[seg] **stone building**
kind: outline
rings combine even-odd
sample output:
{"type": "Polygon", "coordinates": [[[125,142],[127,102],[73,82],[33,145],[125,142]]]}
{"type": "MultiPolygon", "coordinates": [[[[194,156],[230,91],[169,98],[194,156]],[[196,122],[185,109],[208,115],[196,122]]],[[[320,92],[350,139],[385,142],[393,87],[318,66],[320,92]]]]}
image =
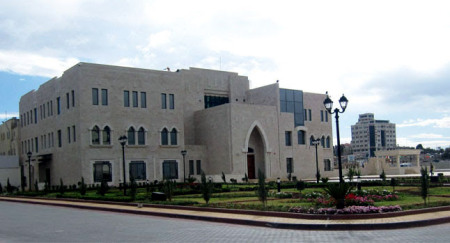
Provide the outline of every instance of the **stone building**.
{"type": "Polygon", "coordinates": [[[20,156],[21,163],[26,165],[28,151],[32,152],[33,177],[41,183],[48,181],[55,185],[62,178],[65,184],[75,184],[83,177],[87,183],[96,183],[104,179],[115,186],[123,181],[122,147],[117,138],[124,135],[128,138],[124,149],[127,182],[131,176],[137,180],[161,180],[165,178],[181,181],[191,175],[198,178],[201,171],[219,181],[223,171],[227,178],[241,180],[246,173],[250,179],[256,178],[259,169],[270,179],[285,178],[290,174],[299,178],[314,178],[316,171],[314,146],[310,145],[311,138],[322,138],[319,153],[319,165],[322,176],[334,176],[332,162],[332,123],[322,103],[326,95],[309,93],[298,90],[280,89],[278,83],[250,90],[248,78],[235,73],[194,68],[172,72],[84,63],[80,63],[65,71],[61,77],[52,79],[21,97],[20,104],[21,151],[20,156]],[[184,159],[181,153],[182,150],[188,151],[184,159]]]}
{"type": "Polygon", "coordinates": [[[351,126],[352,138],[351,144],[352,146],[353,152],[356,158],[364,158],[375,157],[375,151],[386,150],[392,150],[396,148],[396,131],[395,124],[391,123],[387,120],[374,120],[374,113],[367,113],[363,114],[360,114],[357,124],[351,126]]]}
{"type": "Polygon", "coordinates": [[[0,184],[5,187],[9,178],[9,180],[11,185],[16,186],[20,186],[20,175],[18,154],[19,152],[19,120],[16,118],[12,118],[1,123],[0,125],[0,184]]]}

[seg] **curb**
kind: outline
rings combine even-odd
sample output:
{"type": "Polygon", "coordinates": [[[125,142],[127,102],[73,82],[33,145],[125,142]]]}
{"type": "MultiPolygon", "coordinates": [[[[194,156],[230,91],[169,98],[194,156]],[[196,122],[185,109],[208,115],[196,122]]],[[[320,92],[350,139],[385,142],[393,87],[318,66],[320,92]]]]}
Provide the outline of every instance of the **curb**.
{"type": "MultiPolygon", "coordinates": [[[[440,224],[450,223],[450,216],[446,217],[409,221],[402,222],[370,223],[334,223],[331,221],[345,219],[349,220],[354,219],[389,218],[426,213],[441,211],[450,211],[450,206],[388,213],[365,215],[313,215],[293,213],[275,212],[269,212],[245,210],[220,209],[212,208],[203,208],[183,206],[144,204],[143,207],[162,208],[166,209],[199,211],[259,216],[289,218],[311,220],[309,219],[324,220],[323,224],[293,223],[283,223],[233,218],[225,218],[175,213],[139,211],[131,209],[109,208],[105,208],[86,205],[82,205],[82,203],[91,203],[111,205],[130,206],[137,206],[137,203],[123,203],[88,200],[78,200],[74,199],[66,200],[59,199],[35,198],[46,202],[32,201],[25,201],[11,197],[5,198],[0,196],[0,201],[4,201],[64,207],[91,210],[143,215],[177,218],[213,222],[246,225],[284,229],[307,230],[376,230],[401,229],[415,227],[421,227],[440,224]],[[78,204],[60,204],[55,202],[58,201],[73,202],[78,204]]],[[[25,197],[19,197],[33,200],[33,198],[25,197]]]]}

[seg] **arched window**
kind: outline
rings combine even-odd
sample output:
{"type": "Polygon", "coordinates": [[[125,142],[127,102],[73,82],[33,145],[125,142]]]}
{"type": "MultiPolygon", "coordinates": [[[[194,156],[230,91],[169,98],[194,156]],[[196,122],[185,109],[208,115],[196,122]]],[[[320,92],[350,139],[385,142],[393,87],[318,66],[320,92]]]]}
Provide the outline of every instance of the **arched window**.
{"type": "Polygon", "coordinates": [[[141,127],[138,131],[138,145],[145,145],[145,131],[143,127],[141,127]]]}
{"type": "Polygon", "coordinates": [[[107,126],[105,126],[102,132],[102,136],[103,144],[106,145],[110,145],[111,141],[110,135],[111,131],[111,129],[107,126]]]}
{"type": "Polygon", "coordinates": [[[173,145],[177,145],[177,130],[174,128],[173,128],[170,133],[170,144],[173,145]]]}
{"type": "Polygon", "coordinates": [[[94,127],[91,132],[92,142],[92,144],[96,145],[100,144],[100,130],[98,126],[94,126],[94,127]]]}
{"type": "Polygon", "coordinates": [[[313,135],[312,137],[311,135],[310,140],[310,145],[314,145],[314,140],[315,140],[313,135]]]}
{"type": "Polygon", "coordinates": [[[168,145],[168,131],[165,127],[161,132],[161,145],[168,145]]]}
{"type": "Polygon", "coordinates": [[[298,138],[298,144],[304,145],[305,143],[305,131],[300,130],[297,132],[298,138]]]}
{"type": "Polygon", "coordinates": [[[321,145],[324,149],[325,147],[325,138],[323,135],[321,138],[321,145]]]}
{"type": "Polygon", "coordinates": [[[326,147],[329,148],[330,148],[330,137],[329,135],[326,139],[326,147]]]}
{"type": "Polygon", "coordinates": [[[132,127],[131,126],[128,130],[128,145],[135,145],[135,129],[132,127]]]}

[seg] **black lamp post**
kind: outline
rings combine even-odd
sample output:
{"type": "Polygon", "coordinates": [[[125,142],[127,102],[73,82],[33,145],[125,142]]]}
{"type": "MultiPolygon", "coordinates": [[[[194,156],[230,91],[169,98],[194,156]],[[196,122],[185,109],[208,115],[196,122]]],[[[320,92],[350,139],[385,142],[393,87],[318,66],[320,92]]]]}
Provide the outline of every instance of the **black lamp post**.
{"type": "Polygon", "coordinates": [[[27,154],[28,158],[28,160],[29,168],[28,166],[29,172],[29,183],[28,188],[30,192],[32,190],[31,185],[31,159],[32,153],[30,150],[27,154]]]}
{"type": "Polygon", "coordinates": [[[327,93],[326,92],[327,96],[324,101],[324,105],[327,110],[330,114],[335,114],[336,123],[337,143],[337,149],[339,172],[339,183],[342,184],[343,182],[342,170],[341,153],[340,144],[339,123],[339,113],[344,113],[345,110],[347,106],[348,102],[347,98],[343,95],[342,96],[339,100],[340,108],[341,106],[342,112],[340,109],[336,108],[332,112],[333,102],[328,95],[328,91],[327,93]]]}
{"type": "Polygon", "coordinates": [[[185,173],[185,168],[186,170],[185,163],[185,156],[187,155],[187,151],[186,150],[182,150],[181,153],[183,157],[183,180],[184,178],[183,182],[186,182],[185,173]]]}
{"type": "Polygon", "coordinates": [[[124,148],[127,141],[127,137],[124,135],[122,136],[120,136],[118,140],[119,140],[122,147],[123,163],[123,180],[124,196],[126,195],[126,186],[127,188],[126,181],[126,174],[125,159],[125,155],[124,148]]]}
{"type": "Polygon", "coordinates": [[[315,146],[316,158],[316,181],[318,185],[320,178],[320,174],[318,164],[318,150],[317,148],[319,144],[321,139],[319,138],[317,139],[312,140],[312,144],[315,146]]]}

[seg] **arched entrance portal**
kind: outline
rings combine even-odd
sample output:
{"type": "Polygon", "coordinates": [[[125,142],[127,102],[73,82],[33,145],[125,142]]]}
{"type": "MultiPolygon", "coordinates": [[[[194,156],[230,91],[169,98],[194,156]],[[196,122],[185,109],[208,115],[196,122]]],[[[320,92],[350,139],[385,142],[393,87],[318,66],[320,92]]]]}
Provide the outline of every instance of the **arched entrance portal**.
{"type": "Polygon", "coordinates": [[[247,141],[248,146],[247,147],[247,171],[249,179],[256,179],[258,170],[260,170],[266,174],[265,161],[265,156],[266,152],[265,143],[262,135],[258,126],[254,126],[247,141]]]}

